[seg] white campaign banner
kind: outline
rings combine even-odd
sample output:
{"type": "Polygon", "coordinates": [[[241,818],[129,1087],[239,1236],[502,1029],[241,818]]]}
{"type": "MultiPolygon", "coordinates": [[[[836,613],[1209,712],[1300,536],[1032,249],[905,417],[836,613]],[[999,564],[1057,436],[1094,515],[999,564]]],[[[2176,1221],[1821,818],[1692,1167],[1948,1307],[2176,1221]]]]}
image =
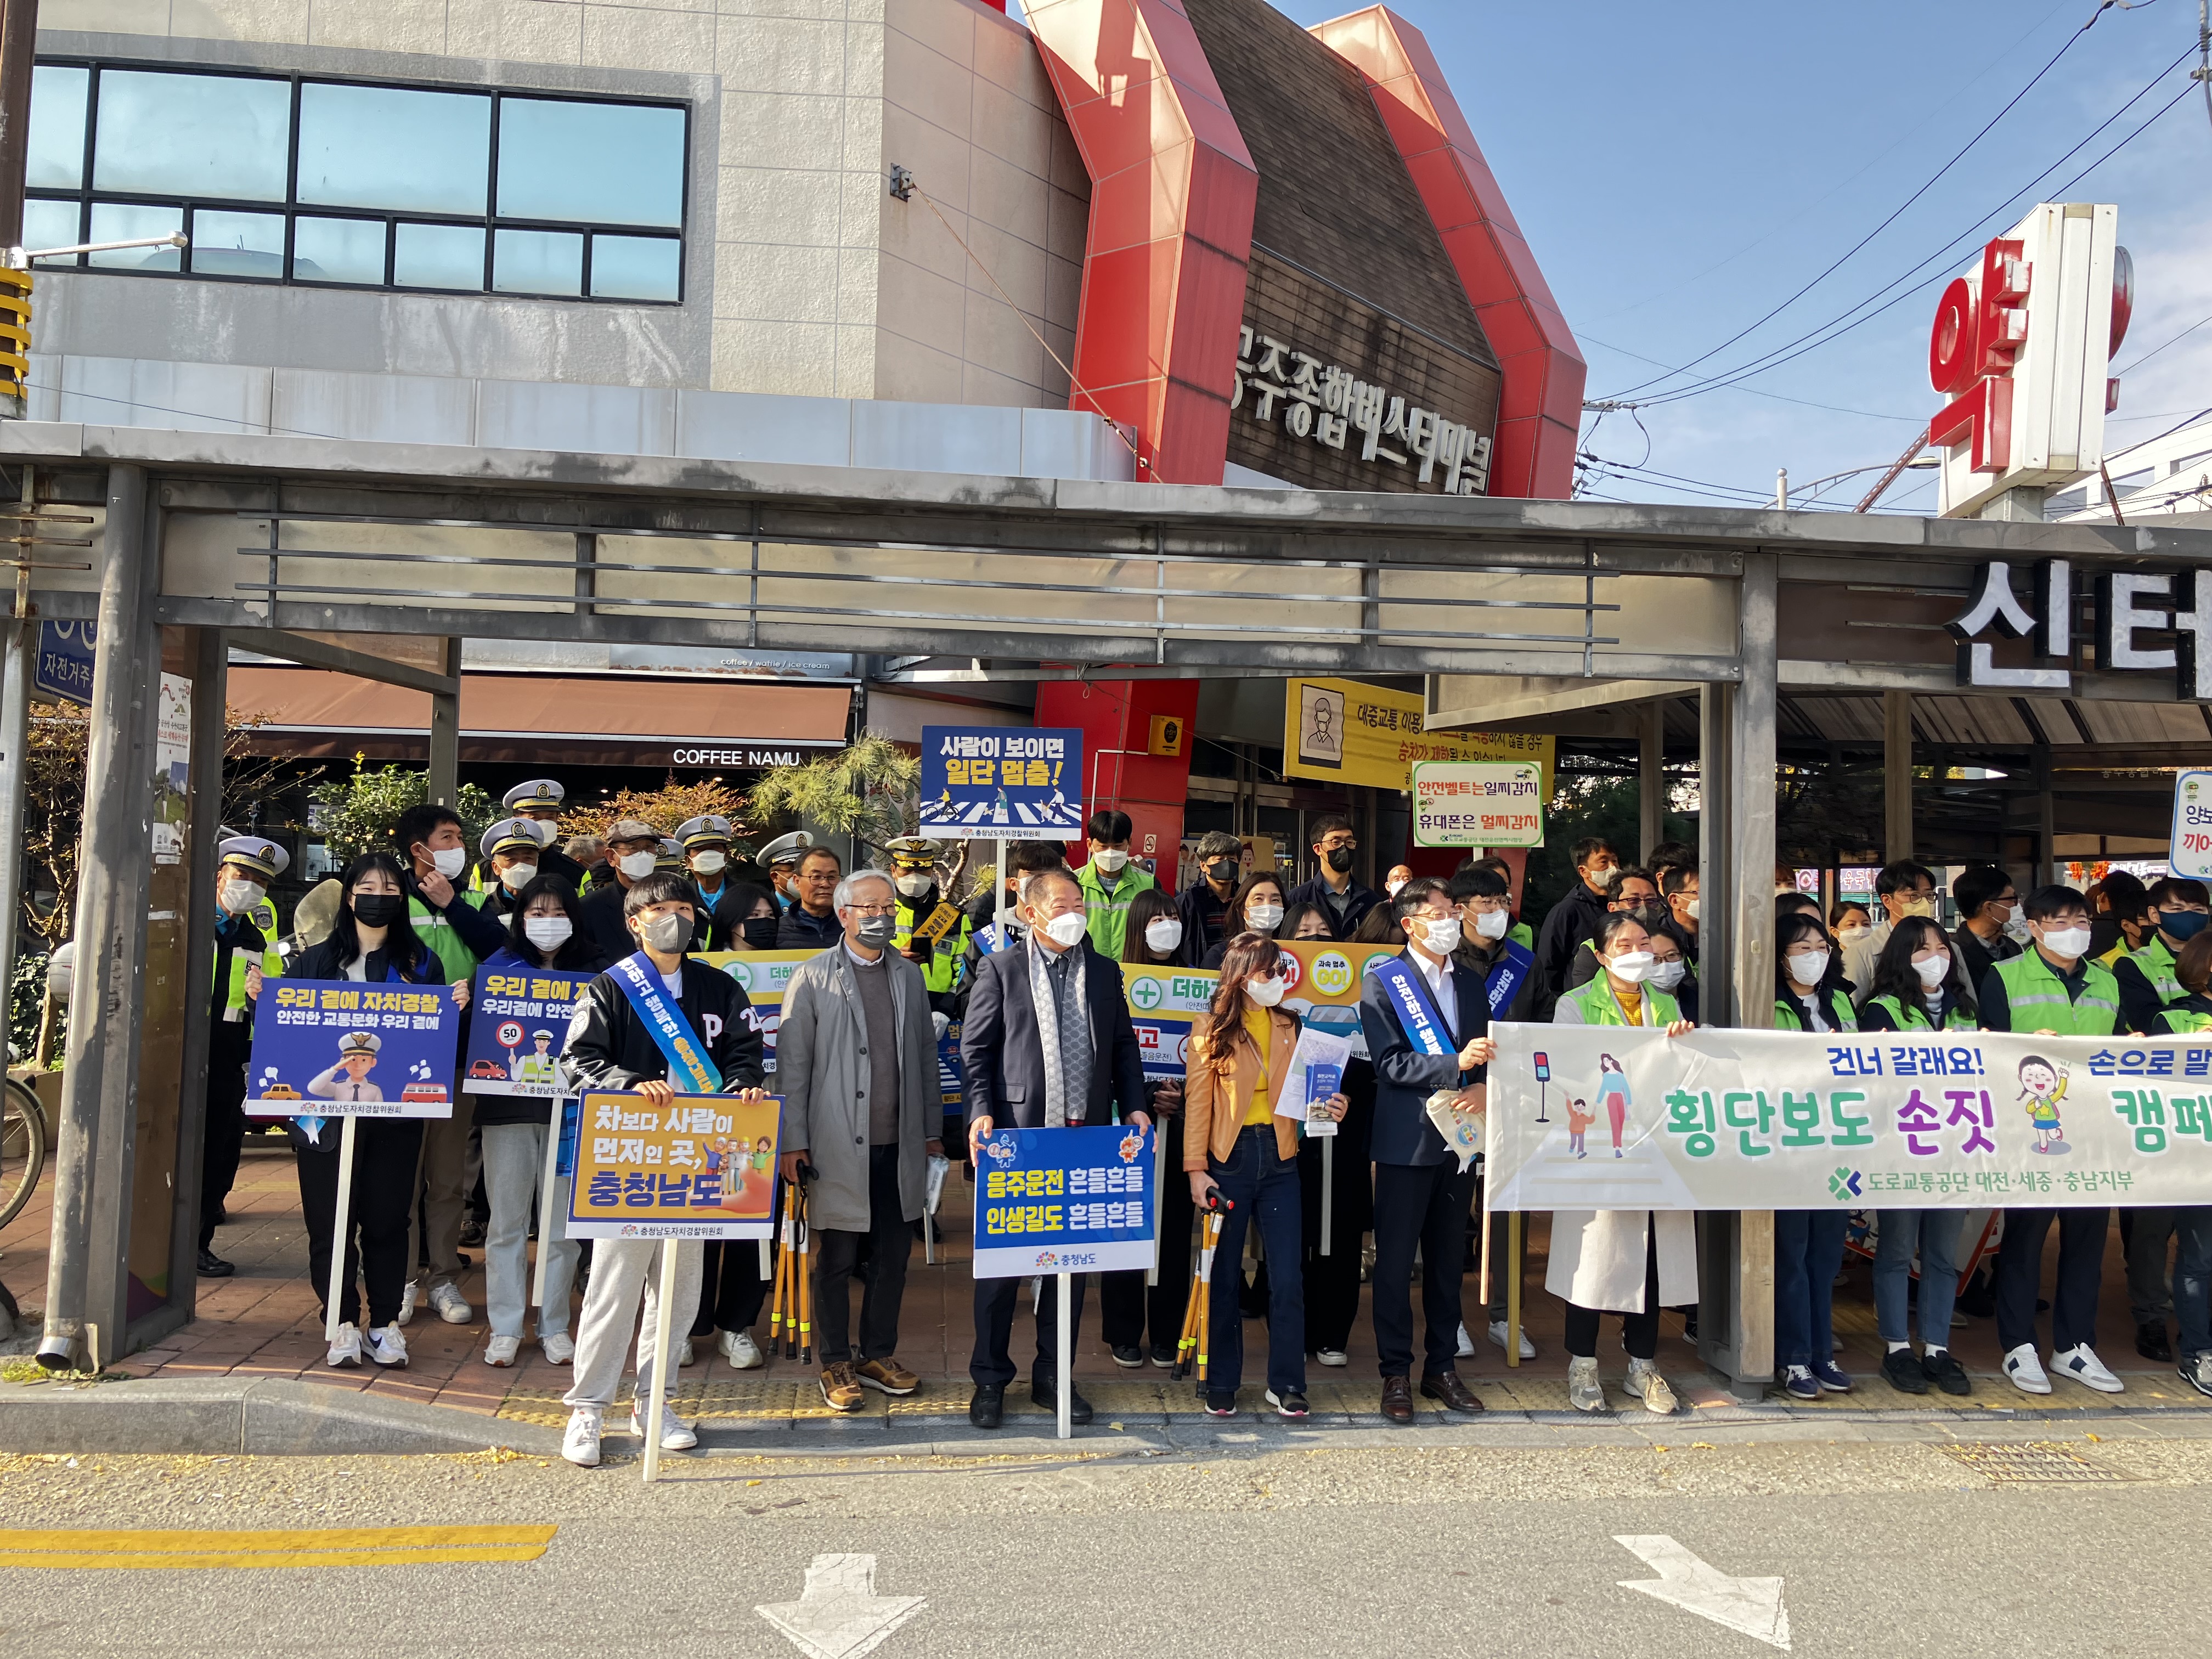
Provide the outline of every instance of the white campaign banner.
{"type": "Polygon", "coordinates": [[[1492,1028],[1500,1049],[1488,1073],[1489,1204],[1502,1211],[2051,1206],[2212,1204],[2212,1038],[2052,1037],[1988,1032],[1815,1035],[1704,1028],[1676,1039],[1654,1030],[1504,1024],[1492,1028]]]}

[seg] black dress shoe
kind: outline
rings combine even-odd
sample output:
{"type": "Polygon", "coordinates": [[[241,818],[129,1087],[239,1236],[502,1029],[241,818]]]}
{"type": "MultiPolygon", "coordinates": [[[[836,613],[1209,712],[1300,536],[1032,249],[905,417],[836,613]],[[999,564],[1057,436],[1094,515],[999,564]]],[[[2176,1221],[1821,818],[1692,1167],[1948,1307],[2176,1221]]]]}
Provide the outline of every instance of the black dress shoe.
{"type": "Polygon", "coordinates": [[[2166,1328],[2163,1320],[2138,1325],[2136,1345],[2139,1354],[2147,1358],[2161,1363],[2170,1362],[2172,1356],[2166,1328]]]}
{"type": "Polygon", "coordinates": [[[203,1278],[223,1278],[233,1276],[236,1271],[234,1264],[216,1256],[210,1250],[203,1249],[197,1253],[197,1274],[203,1278]]]}
{"type": "Polygon", "coordinates": [[[1411,1425],[1415,1414],[1410,1381],[1405,1375],[1383,1377],[1381,1403],[1381,1413],[1388,1421],[1398,1425],[1411,1425]]]}
{"type": "MultiPolygon", "coordinates": [[[[1093,1420],[1093,1407],[1071,1383],[1070,1391],[1070,1420],[1072,1425],[1088,1425],[1093,1420]]],[[[1042,1411],[1056,1415],[1058,1408],[1057,1393],[1050,1385],[1032,1382],[1032,1401],[1042,1411]]]]}
{"type": "Polygon", "coordinates": [[[1422,1396],[1439,1401],[1450,1411],[1465,1413],[1479,1413],[1485,1409],[1483,1402],[1468,1390],[1455,1370],[1442,1373],[1424,1375],[1419,1391],[1422,1396]]]}
{"type": "Polygon", "coordinates": [[[1005,1391],[1003,1384],[977,1384],[969,1408],[970,1425],[981,1430],[994,1430],[1002,1425],[1005,1391]]]}

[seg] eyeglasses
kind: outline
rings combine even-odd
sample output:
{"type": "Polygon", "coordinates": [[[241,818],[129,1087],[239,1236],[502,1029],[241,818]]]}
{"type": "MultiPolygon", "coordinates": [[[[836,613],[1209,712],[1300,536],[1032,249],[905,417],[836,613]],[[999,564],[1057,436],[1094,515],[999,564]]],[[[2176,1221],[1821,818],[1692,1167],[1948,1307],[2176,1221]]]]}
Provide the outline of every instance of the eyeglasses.
{"type": "Polygon", "coordinates": [[[860,903],[852,903],[845,907],[846,910],[856,915],[866,917],[896,915],[897,907],[895,903],[865,904],[860,903]]]}

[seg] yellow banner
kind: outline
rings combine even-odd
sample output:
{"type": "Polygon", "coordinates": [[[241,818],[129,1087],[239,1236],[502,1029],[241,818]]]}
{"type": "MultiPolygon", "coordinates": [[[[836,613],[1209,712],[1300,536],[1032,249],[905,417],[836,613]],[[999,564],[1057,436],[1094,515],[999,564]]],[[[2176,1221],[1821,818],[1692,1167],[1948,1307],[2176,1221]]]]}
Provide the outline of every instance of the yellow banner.
{"type": "MultiPolygon", "coordinates": [[[[1316,1006],[1357,1007],[1366,966],[1375,958],[1396,955],[1400,947],[1384,945],[1345,944],[1323,940],[1283,942],[1287,1000],[1302,1000],[1316,1006]]],[[[1216,971],[1123,963],[1127,1004],[1133,1015],[1188,1018],[1206,1009],[1219,976],[1216,971]]]]}
{"type": "Polygon", "coordinates": [[[1287,775],[1404,791],[1409,789],[1411,766],[1419,761],[1536,762],[1541,768],[1544,799],[1548,800],[1553,785],[1556,738],[1528,732],[1426,732],[1422,696],[1352,681],[1333,679],[1290,679],[1285,692],[1283,771],[1287,775]]]}

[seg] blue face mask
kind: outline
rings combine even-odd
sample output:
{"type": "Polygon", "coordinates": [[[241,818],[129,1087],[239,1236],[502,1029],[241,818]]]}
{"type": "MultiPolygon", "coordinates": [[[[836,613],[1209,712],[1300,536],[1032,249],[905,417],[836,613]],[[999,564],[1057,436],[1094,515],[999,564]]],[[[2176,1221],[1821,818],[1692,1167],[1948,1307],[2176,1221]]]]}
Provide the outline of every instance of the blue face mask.
{"type": "Polygon", "coordinates": [[[2160,927],[2172,938],[2185,942],[2197,934],[2212,919],[2203,913],[2191,910],[2161,912],[2159,921],[2160,927]]]}

